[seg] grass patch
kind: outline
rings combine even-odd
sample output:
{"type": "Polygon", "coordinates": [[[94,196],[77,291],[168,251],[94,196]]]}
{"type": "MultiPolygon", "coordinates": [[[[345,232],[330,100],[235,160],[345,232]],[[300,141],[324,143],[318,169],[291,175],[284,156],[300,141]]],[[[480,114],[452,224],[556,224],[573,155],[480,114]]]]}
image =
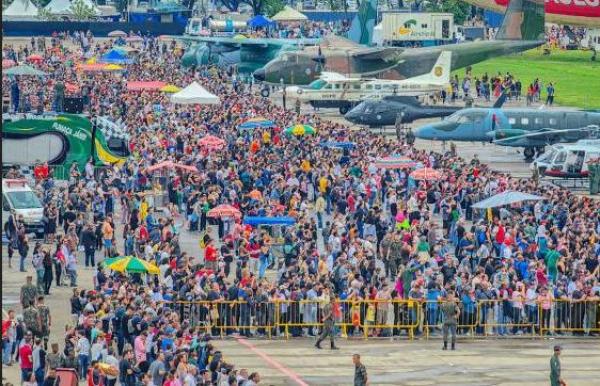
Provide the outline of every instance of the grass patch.
{"type": "MultiPolygon", "coordinates": [[[[529,84],[538,78],[542,81],[543,87],[542,94],[545,99],[545,87],[549,82],[553,82],[555,87],[555,104],[590,109],[600,109],[600,61],[591,62],[591,52],[579,51],[554,51],[549,55],[543,55],[541,49],[534,49],[521,54],[500,57],[473,65],[473,75],[480,77],[486,72],[491,76],[500,73],[505,74],[509,72],[523,83],[523,93],[525,93],[529,84]]],[[[464,73],[464,69],[453,71],[453,74],[458,74],[460,80],[464,73]]]]}

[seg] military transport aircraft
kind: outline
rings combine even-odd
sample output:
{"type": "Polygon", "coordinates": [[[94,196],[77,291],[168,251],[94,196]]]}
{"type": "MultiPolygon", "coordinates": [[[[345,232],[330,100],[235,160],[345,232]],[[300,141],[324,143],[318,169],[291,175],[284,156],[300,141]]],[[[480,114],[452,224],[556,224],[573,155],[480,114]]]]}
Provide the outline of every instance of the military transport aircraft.
{"type": "Polygon", "coordinates": [[[385,47],[366,47],[347,40],[344,45],[341,38],[334,38],[332,42],[327,42],[331,37],[326,37],[326,44],[305,48],[301,50],[281,53],[263,67],[254,72],[255,79],[273,84],[299,85],[308,84],[318,78],[321,71],[335,72],[350,77],[376,77],[386,79],[405,79],[421,75],[430,71],[442,51],[450,51],[452,55],[452,69],[462,68],[495,57],[524,51],[541,45],[545,42],[544,33],[544,0],[511,0],[511,5],[507,10],[503,22],[494,40],[451,44],[435,47],[413,48],[385,47]]]}
{"type": "Polygon", "coordinates": [[[493,108],[468,108],[458,111],[440,122],[430,124],[417,128],[414,132],[416,138],[445,141],[492,142],[499,145],[515,147],[524,147],[524,154],[527,159],[531,159],[535,154],[535,149],[541,154],[546,145],[563,142],[574,142],[581,139],[594,138],[599,134],[600,112],[548,109],[520,108],[501,109],[493,108]]]}

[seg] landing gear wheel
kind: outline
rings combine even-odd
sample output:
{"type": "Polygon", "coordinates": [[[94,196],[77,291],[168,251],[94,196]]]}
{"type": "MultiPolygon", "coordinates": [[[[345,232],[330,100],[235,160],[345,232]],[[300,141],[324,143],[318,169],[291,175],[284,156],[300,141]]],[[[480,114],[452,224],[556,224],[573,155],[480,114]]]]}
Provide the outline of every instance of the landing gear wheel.
{"type": "Polygon", "coordinates": [[[347,106],[343,106],[339,107],[339,111],[341,115],[345,115],[349,110],[349,106],[345,105],[347,106]]]}
{"type": "Polygon", "coordinates": [[[528,147],[524,149],[523,153],[525,157],[526,160],[530,160],[534,158],[535,153],[534,149],[532,147],[528,147]]]}
{"type": "Polygon", "coordinates": [[[270,92],[269,88],[266,87],[262,89],[260,93],[261,93],[261,96],[266,98],[269,97],[270,93],[270,92]]]}

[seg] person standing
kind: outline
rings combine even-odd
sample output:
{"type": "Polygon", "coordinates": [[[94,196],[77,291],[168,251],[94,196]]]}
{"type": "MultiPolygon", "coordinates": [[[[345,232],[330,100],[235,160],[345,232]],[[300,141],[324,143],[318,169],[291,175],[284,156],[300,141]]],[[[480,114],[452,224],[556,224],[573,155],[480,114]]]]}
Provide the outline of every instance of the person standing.
{"type": "Polygon", "coordinates": [[[33,372],[38,386],[43,386],[45,376],[46,364],[46,352],[42,346],[42,340],[36,337],[32,354],[33,364],[33,372]]]}
{"type": "Polygon", "coordinates": [[[33,366],[32,349],[31,344],[32,336],[31,332],[27,332],[24,338],[24,341],[18,349],[19,359],[19,363],[21,371],[21,381],[25,382],[30,380],[33,370],[33,366]]]}
{"type": "Polygon", "coordinates": [[[37,306],[38,314],[40,322],[40,336],[43,340],[44,348],[46,351],[49,338],[51,323],[51,318],[50,311],[48,306],[44,304],[44,297],[39,295],[37,306]]]}
{"type": "Polygon", "coordinates": [[[23,311],[23,319],[26,329],[31,332],[35,337],[39,336],[40,330],[40,323],[39,314],[37,310],[34,306],[34,302],[31,302],[29,306],[23,311]]]}
{"type": "Polygon", "coordinates": [[[95,252],[97,243],[95,231],[94,227],[92,223],[87,223],[82,233],[81,239],[81,243],[84,248],[85,256],[85,267],[89,266],[94,267],[95,265],[95,252]]]}
{"type": "Polygon", "coordinates": [[[453,287],[447,293],[446,301],[440,306],[443,317],[443,324],[442,328],[443,332],[443,339],[444,341],[443,350],[447,350],[448,342],[448,334],[451,333],[451,349],[455,351],[457,320],[460,314],[460,309],[457,302],[453,287]]]}
{"type": "Polygon", "coordinates": [[[552,82],[550,82],[547,87],[547,99],[546,103],[548,106],[552,106],[553,105],[555,90],[554,86],[552,82]]]}
{"type": "Polygon", "coordinates": [[[550,360],[550,378],[551,386],[566,386],[565,382],[561,376],[561,364],[560,362],[561,346],[557,345],[554,348],[554,353],[550,360]]]}
{"type": "Polygon", "coordinates": [[[330,345],[332,350],[336,350],[339,348],[335,346],[334,339],[334,320],[333,307],[335,299],[332,293],[330,291],[330,296],[329,303],[325,304],[322,310],[322,314],[323,328],[322,332],[315,345],[316,348],[321,349],[320,343],[324,340],[329,336],[330,340],[330,345]]]}
{"type": "Polygon", "coordinates": [[[368,386],[368,380],[366,368],[361,362],[360,358],[360,354],[355,353],[352,358],[355,366],[354,381],[354,386],[368,386]]]}
{"type": "Polygon", "coordinates": [[[26,278],[26,283],[21,288],[20,295],[20,299],[23,309],[27,308],[31,304],[35,302],[37,294],[37,290],[36,286],[32,284],[32,276],[28,275],[26,278]]]}

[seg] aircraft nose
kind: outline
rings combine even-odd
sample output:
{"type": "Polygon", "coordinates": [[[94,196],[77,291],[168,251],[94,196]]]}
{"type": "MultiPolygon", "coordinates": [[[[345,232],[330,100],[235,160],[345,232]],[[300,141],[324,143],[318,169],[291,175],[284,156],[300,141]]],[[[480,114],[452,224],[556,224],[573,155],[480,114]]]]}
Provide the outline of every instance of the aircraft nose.
{"type": "Polygon", "coordinates": [[[345,119],[353,123],[357,123],[359,120],[360,114],[353,110],[349,110],[344,116],[345,119]]]}
{"type": "Polygon", "coordinates": [[[415,129],[414,133],[415,137],[422,139],[435,139],[435,132],[436,132],[435,128],[431,125],[426,125],[415,129]]]}
{"type": "Polygon", "coordinates": [[[266,73],[264,69],[262,68],[258,68],[260,69],[255,70],[253,74],[253,77],[258,81],[264,81],[266,77],[266,73]]]}

